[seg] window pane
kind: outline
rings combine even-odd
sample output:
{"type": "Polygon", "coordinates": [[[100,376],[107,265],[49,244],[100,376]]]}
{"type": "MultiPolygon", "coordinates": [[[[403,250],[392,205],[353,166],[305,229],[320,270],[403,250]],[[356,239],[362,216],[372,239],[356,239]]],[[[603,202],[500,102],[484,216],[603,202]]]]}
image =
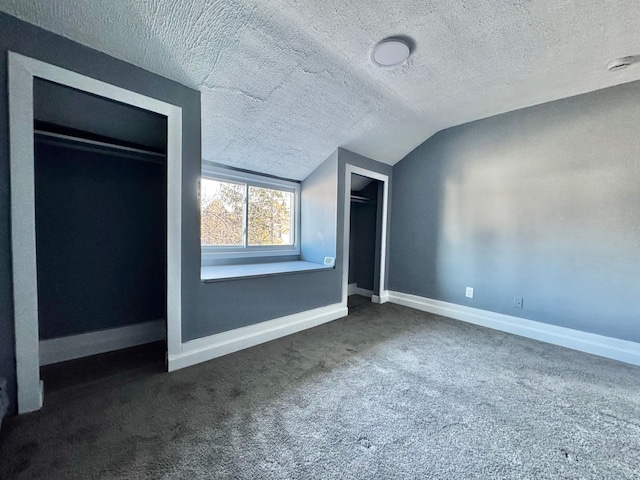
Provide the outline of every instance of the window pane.
{"type": "Polygon", "coordinates": [[[210,179],[201,178],[201,246],[243,246],[243,215],[245,196],[245,185],[219,181],[210,179]]]}
{"type": "Polygon", "coordinates": [[[248,244],[253,246],[258,245],[293,245],[292,221],[292,209],[294,193],[285,191],[249,186],[248,223],[248,244]]]}

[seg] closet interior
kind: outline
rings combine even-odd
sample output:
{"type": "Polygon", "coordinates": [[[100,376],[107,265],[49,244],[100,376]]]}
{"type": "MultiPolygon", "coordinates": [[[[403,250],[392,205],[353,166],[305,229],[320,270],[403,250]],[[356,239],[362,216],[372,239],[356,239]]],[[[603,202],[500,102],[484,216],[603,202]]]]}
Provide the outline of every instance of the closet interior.
{"type": "Polygon", "coordinates": [[[378,294],[379,289],[380,259],[380,250],[382,207],[383,183],[371,178],[351,173],[351,201],[349,251],[349,274],[348,278],[349,294],[357,294],[369,297],[378,294]]]}
{"type": "Polygon", "coordinates": [[[166,117],[43,80],[34,80],[34,129],[37,277],[41,375],[47,389],[63,388],[67,384],[93,380],[96,376],[120,374],[125,370],[164,364],[166,350],[166,259],[167,177],[166,160],[167,128],[166,117]],[[133,347],[115,354],[104,351],[133,347]]]}

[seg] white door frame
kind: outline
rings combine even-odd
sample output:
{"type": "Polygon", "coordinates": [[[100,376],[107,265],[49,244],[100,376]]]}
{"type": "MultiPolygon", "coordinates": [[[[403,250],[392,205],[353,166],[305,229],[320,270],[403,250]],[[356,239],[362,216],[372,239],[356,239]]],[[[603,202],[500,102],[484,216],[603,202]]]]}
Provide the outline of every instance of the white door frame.
{"type": "Polygon", "coordinates": [[[347,307],[348,291],[350,228],[351,206],[350,198],[351,194],[351,174],[355,173],[362,176],[383,182],[383,194],[381,236],[380,269],[379,292],[372,296],[372,301],[376,303],[385,303],[388,299],[388,292],[385,288],[386,256],[387,234],[388,202],[388,197],[389,177],[385,175],[366,169],[349,164],[346,164],[345,180],[344,203],[344,223],[343,246],[343,268],[342,291],[342,302],[343,306],[347,307]]]}
{"type": "Polygon", "coordinates": [[[180,354],[181,348],[181,255],[182,108],[52,65],[12,52],[8,52],[11,212],[12,260],[18,412],[24,413],[40,409],[43,402],[42,383],[40,377],[35,213],[34,128],[33,94],[34,78],[40,78],[163,115],[167,117],[167,331],[168,355],[180,354]]]}

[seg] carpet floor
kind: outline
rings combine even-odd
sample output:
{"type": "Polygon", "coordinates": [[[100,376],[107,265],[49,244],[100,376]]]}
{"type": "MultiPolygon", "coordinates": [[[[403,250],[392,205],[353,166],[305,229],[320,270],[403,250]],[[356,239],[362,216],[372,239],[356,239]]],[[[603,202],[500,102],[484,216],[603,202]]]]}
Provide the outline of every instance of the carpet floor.
{"type": "Polygon", "coordinates": [[[349,317],[174,373],[163,373],[157,363],[141,363],[142,367],[73,384],[70,379],[86,376],[73,373],[79,366],[68,361],[58,373],[63,377],[46,394],[45,407],[39,412],[5,420],[0,447],[0,478],[5,479],[201,479],[210,478],[261,479],[476,479],[640,478],[640,368],[390,304],[376,305],[352,296],[349,317]]]}

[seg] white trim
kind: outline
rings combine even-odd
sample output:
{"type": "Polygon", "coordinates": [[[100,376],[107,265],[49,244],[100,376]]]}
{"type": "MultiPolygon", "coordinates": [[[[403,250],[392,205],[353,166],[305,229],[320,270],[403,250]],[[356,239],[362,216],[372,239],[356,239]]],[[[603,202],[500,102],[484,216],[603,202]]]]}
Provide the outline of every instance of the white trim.
{"type": "Polygon", "coordinates": [[[373,303],[382,304],[387,303],[389,300],[389,291],[387,290],[383,290],[379,296],[377,295],[373,295],[372,297],[372,301],[373,303]]]}
{"type": "Polygon", "coordinates": [[[389,301],[419,310],[443,316],[533,339],[560,346],[640,366],[640,343],[633,342],[534,321],[431,299],[414,295],[389,291],[389,301]]]}
{"type": "Polygon", "coordinates": [[[40,353],[40,365],[47,365],[136,346],[162,340],[166,337],[165,320],[159,320],[138,324],[57,338],[39,341],[40,353]]]}
{"type": "Polygon", "coordinates": [[[360,295],[366,297],[371,298],[374,296],[372,290],[364,289],[357,286],[357,283],[353,283],[348,285],[348,296],[355,295],[360,295]]]}
{"type": "MultiPolygon", "coordinates": [[[[243,246],[201,246],[201,265],[215,265],[217,261],[231,259],[250,258],[259,257],[300,256],[300,236],[301,184],[298,182],[264,176],[258,174],[234,170],[217,166],[203,160],[202,164],[201,175],[203,179],[217,180],[246,185],[243,221],[243,246]],[[248,244],[248,190],[250,186],[290,192],[294,195],[290,227],[293,231],[293,245],[278,245],[252,246],[248,244]]],[[[203,187],[200,182],[200,193],[203,187]]],[[[201,193],[198,200],[201,201],[201,193]]]]}
{"type": "Polygon", "coordinates": [[[207,266],[201,267],[201,281],[204,283],[240,278],[263,277],[279,275],[332,269],[334,267],[329,267],[322,264],[297,260],[295,261],[253,264],[231,265],[207,266]]]}
{"type": "Polygon", "coordinates": [[[371,290],[365,289],[358,287],[356,287],[354,294],[355,292],[355,294],[370,298],[372,298],[373,294],[373,291],[371,290]]]}
{"type": "Polygon", "coordinates": [[[350,204],[351,188],[351,174],[357,174],[383,182],[383,194],[381,235],[380,270],[379,288],[380,292],[385,292],[386,249],[387,226],[388,210],[388,197],[389,177],[385,175],[366,169],[349,164],[346,164],[345,173],[344,212],[343,251],[343,273],[342,304],[346,307],[348,298],[349,254],[350,230],[351,202],[350,204]]]}
{"type": "Polygon", "coordinates": [[[25,413],[41,408],[42,402],[39,368],[38,303],[35,234],[34,141],[33,114],[33,78],[40,78],[167,116],[167,297],[168,355],[181,352],[181,260],[182,144],[182,108],[52,65],[8,51],[10,157],[11,189],[12,267],[14,291],[14,308],[16,351],[16,375],[18,391],[18,413],[25,413]]]}
{"type": "Polygon", "coordinates": [[[348,309],[339,304],[334,304],[328,306],[290,315],[221,333],[193,340],[183,344],[183,351],[180,355],[169,356],[169,372],[184,368],[288,335],[340,318],[348,315],[348,309]]]}
{"type": "Polygon", "coordinates": [[[265,176],[258,173],[253,173],[235,170],[218,166],[203,160],[201,172],[203,177],[207,177],[225,180],[238,183],[248,183],[255,186],[270,188],[274,188],[291,192],[298,192],[300,188],[300,182],[265,176]]]}

